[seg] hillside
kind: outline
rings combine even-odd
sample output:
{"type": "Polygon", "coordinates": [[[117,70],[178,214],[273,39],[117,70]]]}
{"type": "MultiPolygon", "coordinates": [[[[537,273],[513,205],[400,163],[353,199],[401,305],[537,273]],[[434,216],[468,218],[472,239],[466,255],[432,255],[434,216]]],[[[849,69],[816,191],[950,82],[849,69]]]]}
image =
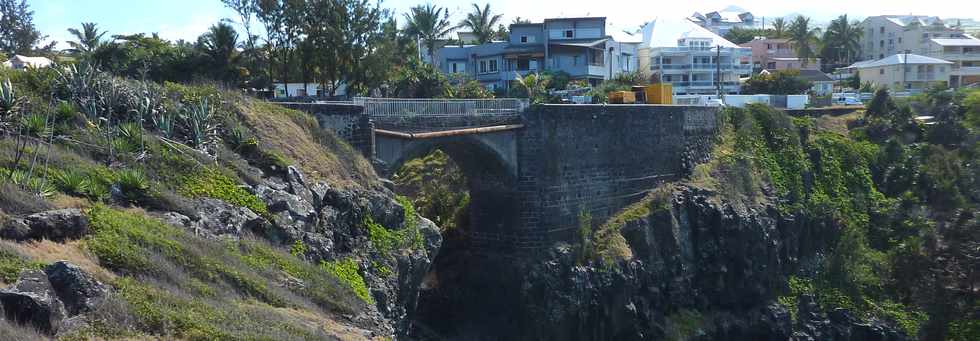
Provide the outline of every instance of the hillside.
{"type": "Polygon", "coordinates": [[[0,304],[4,317],[0,339],[118,339],[173,338],[191,340],[385,339],[392,337],[414,303],[414,293],[441,239],[433,223],[416,215],[409,202],[380,187],[369,162],[329,132],[321,130],[312,116],[246,98],[208,85],[157,84],[117,78],[89,67],[4,72],[0,75],[0,114],[3,136],[0,140],[0,287],[0,304]]]}

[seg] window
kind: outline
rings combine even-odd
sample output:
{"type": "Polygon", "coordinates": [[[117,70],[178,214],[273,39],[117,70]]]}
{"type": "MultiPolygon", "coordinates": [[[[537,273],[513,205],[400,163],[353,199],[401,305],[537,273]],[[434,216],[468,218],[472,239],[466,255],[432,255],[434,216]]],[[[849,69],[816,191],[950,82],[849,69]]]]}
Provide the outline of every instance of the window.
{"type": "Polygon", "coordinates": [[[888,41],[889,45],[894,45],[894,41],[893,39],[889,39],[888,41]]]}
{"type": "Polygon", "coordinates": [[[577,65],[576,66],[579,64],[578,60],[579,62],[579,55],[574,55],[573,58],[573,65],[577,65]]]}
{"type": "Polygon", "coordinates": [[[882,68],[883,69],[879,69],[879,75],[883,75],[884,73],[884,69],[882,68]]]}
{"type": "Polygon", "coordinates": [[[487,73],[487,61],[480,61],[480,69],[479,67],[480,73],[487,73]]]}
{"type": "Polygon", "coordinates": [[[528,59],[517,59],[517,70],[522,71],[530,69],[530,60],[528,59]]]}
{"type": "Polygon", "coordinates": [[[528,41],[528,37],[526,36],[521,36],[521,40],[520,38],[521,43],[527,43],[528,41]]]}
{"type": "Polygon", "coordinates": [[[457,64],[456,63],[452,63],[451,66],[451,71],[452,73],[456,73],[458,72],[457,68],[457,64]]]}
{"type": "Polygon", "coordinates": [[[880,29],[880,34],[884,34],[885,30],[884,26],[881,26],[880,29]]]}
{"type": "Polygon", "coordinates": [[[574,31],[572,30],[565,30],[564,33],[564,37],[567,38],[573,38],[574,36],[574,31]]]}
{"type": "Polygon", "coordinates": [[[898,43],[901,44],[902,43],[902,39],[900,36],[898,39],[898,43]]]}
{"type": "Polygon", "coordinates": [[[497,61],[495,60],[490,60],[489,63],[489,72],[497,72],[497,61]]]}
{"type": "Polygon", "coordinates": [[[884,40],[880,40],[880,43],[879,45],[882,49],[884,46],[884,40]]]}
{"type": "Polygon", "coordinates": [[[945,72],[945,68],[944,66],[940,66],[939,68],[939,72],[945,72]]]}

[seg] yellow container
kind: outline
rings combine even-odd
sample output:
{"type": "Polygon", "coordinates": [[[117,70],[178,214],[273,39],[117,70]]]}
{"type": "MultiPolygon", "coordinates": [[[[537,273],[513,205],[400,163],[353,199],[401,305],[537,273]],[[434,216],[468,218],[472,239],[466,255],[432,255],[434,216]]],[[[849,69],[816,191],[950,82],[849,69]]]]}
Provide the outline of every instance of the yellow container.
{"type": "Polygon", "coordinates": [[[645,95],[646,103],[651,104],[672,104],[673,95],[672,90],[672,85],[667,83],[657,83],[645,87],[645,95]]]}
{"type": "Polygon", "coordinates": [[[630,91],[614,91],[607,94],[608,102],[614,104],[632,104],[636,102],[634,93],[630,91]]]}

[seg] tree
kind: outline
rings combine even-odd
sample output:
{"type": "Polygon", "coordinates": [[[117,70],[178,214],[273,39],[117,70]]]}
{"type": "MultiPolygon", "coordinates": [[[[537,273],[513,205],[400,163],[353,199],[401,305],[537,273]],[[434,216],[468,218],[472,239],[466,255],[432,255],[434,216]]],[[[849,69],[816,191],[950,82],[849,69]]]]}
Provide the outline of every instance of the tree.
{"type": "Polygon", "coordinates": [[[819,29],[810,26],[810,18],[799,16],[790,24],[788,33],[789,41],[792,42],[802,65],[806,66],[810,60],[815,56],[813,49],[813,44],[817,42],[817,36],[819,29]]]}
{"type": "Polygon", "coordinates": [[[95,51],[102,43],[102,38],[107,32],[104,31],[100,32],[96,23],[90,22],[83,22],[81,30],[74,28],[69,28],[68,32],[74,36],[78,40],[66,42],[71,46],[70,52],[81,55],[89,55],[95,51]]]}
{"type": "MultiPolygon", "coordinates": [[[[267,46],[273,55],[278,55],[280,70],[280,79],[288,93],[289,74],[292,51],[301,32],[300,29],[302,22],[306,2],[302,0],[258,0],[256,15],[265,27],[267,36],[267,46]]],[[[274,64],[270,62],[270,68],[274,64]]]]}
{"type": "Polygon", "coordinates": [[[762,94],[783,95],[800,94],[804,93],[812,87],[812,83],[800,78],[798,70],[782,70],[774,72],[754,75],[745,83],[742,89],[745,94],[762,94]]]}
{"type": "Polygon", "coordinates": [[[851,88],[857,90],[861,89],[862,83],[860,76],[858,72],[855,72],[853,76],[847,79],[846,85],[851,88]]]}
{"type": "Polygon", "coordinates": [[[425,4],[412,7],[409,13],[405,13],[406,25],[404,32],[407,36],[417,37],[421,39],[427,49],[431,60],[435,52],[435,44],[437,40],[449,34],[452,29],[452,26],[449,20],[449,14],[448,9],[443,8],[430,4],[425,4]]]}
{"type": "Polygon", "coordinates": [[[252,24],[258,10],[257,0],[220,0],[224,5],[234,11],[239,16],[238,23],[244,29],[246,36],[244,41],[245,45],[242,52],[244,63],[247,67],[250,78],[247,82],[249,87],[259,87],[259,78],[258,74],[262,66],[262,55],[256,44],[257,36],[253,33],[252,24]]]}
{"type": "Polygon", "coordinates": [[[749,29],[737,27],[730,30],[725,34],[724,38],[736,44],[741,44],[746,43],[752,40],[756,37],[761,36],[766,36],[766,30],[760,29],[749,29]]]}
{"type": "Polygon", "coordinates": [[[209,58],[211,66],[210,70],[215,79],[230,82],[236,81],[238,74],[237,68],[235,65],[237,57],[238,35],[237,31],[230,25],[224,22],[220,22],[210,27],[208,31],[199,37],[198,44],[209,58]]]}
{"type": "Polygon", "coordinates": [[[891,113],[895,106],[894,102],[890,97],[887,89],[883,88],[878,88],[874,93],[872,99],[868,105],[866,112],[868,116],[875,118],[882,118],[891,113]]]}
{"type": "Polygon", "coordinates": [[[35,26],[33,22],[33,11],[29,9],[26,0],[0,0],[0,51],[6,55],[21,54],[28,54],[37,50],[50,51],[56,43],[52,42],[50,44],[39,49],[35,48],[48,36],[42,34],[35,26]]]}
{"type": "Polygon", "coordinates": [[[861,44],[860,43],[863,32],[859,22],[850,22],[845,14],[832,21],[823,36],[823,45],[821,49],[821,54],[825,62],[832,62],[838,65],[848,65],[852,63],[856,56],[860,55],[861,44]]]}
{"type": "Polygon", "coordinates": [[[535,104],[547,102],[547,87],[549,82],[548,78],[535,72],[522,76],[520,74],[516,74],[515,83],[519,88],[525,91],[528,99],[535,104]]]}
{"type": "Polygon", "coordinates": [[[518,16],[514,18],[511,23],[512,25],[517,24],[530,24],[532,20],[528,19],[522,18],[519,16],[518,16]]]}
{"type": "Polygon", "coordinates": [[[490,42],[497,33],[495,27],[502,18],[503,14],[492,14],[489,3],[481,9],[476,3],[472,4],[473,10],[471,13],[467,14],[466,18],[459,23],[455,28],[468,28],[477,38],[479,44],[490,42]]]}
{"type": "Polygon", "coordinates": [[[773,22],[773,34],[771,38],[783,38],[786,34],[786,24],[785,19],[781,18],[776,18],[773,22]]]}

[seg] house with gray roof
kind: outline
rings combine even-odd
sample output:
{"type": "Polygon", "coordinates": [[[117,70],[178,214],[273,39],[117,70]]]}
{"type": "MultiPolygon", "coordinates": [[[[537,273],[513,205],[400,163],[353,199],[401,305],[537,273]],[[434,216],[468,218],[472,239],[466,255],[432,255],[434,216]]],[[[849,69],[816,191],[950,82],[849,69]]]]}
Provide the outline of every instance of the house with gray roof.
{"type": "Polygon", "coordinates": [[[879,86],[886,87],[896,91],[905,91],[918,92],[938,84],[948,85],[949,78],[953,63],[945,60],[914,54],[906,54],[895,54],[875,61],[858,63],[851,66],[859,75],[862,82],[871,82],[879,86]]]}

